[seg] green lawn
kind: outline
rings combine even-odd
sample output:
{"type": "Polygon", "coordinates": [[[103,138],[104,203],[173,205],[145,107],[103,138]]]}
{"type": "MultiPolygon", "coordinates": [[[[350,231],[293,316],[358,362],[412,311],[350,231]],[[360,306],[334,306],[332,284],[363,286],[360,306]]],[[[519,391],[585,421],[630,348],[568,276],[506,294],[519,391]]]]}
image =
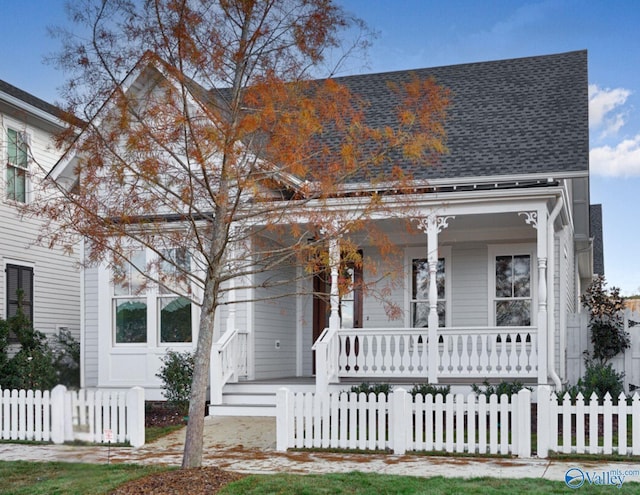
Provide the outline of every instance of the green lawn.
{"type": "Polygon", "coordinates": [[[124,482],[163,470],[168,468],[159,466],[143,466],[119,464],[102,465],[75,463],[47,462],[38,463],[22,461],[14,462],[0,462],[0,493],[16,495],[51,495],[55,494],[66,495],[91,495],[106,494],[124,482]]]}
{"type": "MultiPolygon", "coordinates": [[[[530,495],[554,493],[568,494],[571,490],[561,481],[551,481],[536,479],[514,480],[510,479],[478,478],[469,480],[438,477],[428,478],[359,473],[353,472],[344,474],[312,475],[252,475],[228,485],[219,493],[227,495],[289,494],[294,495],[347,494],[352,495],[401,494],[501,494],[526,493],[530,495]]],[[[119,464],[111,465],[100,465],[73,463],[32,463],[20,461],[16,462],[0,462],[0,493],[20,495],[59,494],[69,495],[78,494],[106,494],[120,484],[133,479],[168,469],[160,466],[140,466],[119,464]]],[[[581,486],[579,493],[591,494],[620,493],[640,493],[640,485],[626,482],[620,492],[610,486],[581,486]]]]}

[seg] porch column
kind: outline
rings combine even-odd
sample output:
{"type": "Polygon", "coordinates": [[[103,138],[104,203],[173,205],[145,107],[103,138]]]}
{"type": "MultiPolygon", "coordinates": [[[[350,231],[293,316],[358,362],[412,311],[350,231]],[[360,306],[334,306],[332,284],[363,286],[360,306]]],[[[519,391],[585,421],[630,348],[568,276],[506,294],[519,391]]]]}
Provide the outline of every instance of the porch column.
{"type": "Polygon", "coordinates": [[[431,215],[426,218],[418,220],[418,226],[427,236],[427,260],[429,272],[429,286],[428,299],[429,303],[428,326],[428,377],[429,383],[438,383],[438,369],[439,365],[438,358],[438,331],[439,321],[437,304],[438,300],[437,285],[438,249],[438,235],[443,229],[448,227],[448,223],[454,216],[439,217],[436,215],[431,215]]]}
{"type": "Polygon", "coordinates": [[[537,230],[537,261],[538,275],[537,279],[538,285],[537,317],[538,361],[538,385],[546,385],[548,382],[548,376],[547,363],[548,355],[547,314],[547,300],[548,296],[547,283],[547,261],[548,255],[547,232],[547,213],[546,208],[540,208],[536,211],[526,212],[520,212],[519,215],[524,215],[526,223],[530,225],[537,230]]]}
{"type": "Polygon", "coordinates": [[[329,243],[329,257],[331,277],[330,300],[330,308],[329,329],[336,330],[340,328],[339,303],[339,276],[340,254],[340,246],[337,238],[332,238],[329,243]]]}
{"type": "Polygon", "coordinates": [[[437,310],[437,280],[438,248],[438,236],[437,217],[433,216],[429,218],[427,229],[427,257],[429,272],[429,290],[428,294],[429,302],[428,329],[428,356],[429,362],[428,371],[429,383],[438,383],[438,337],[437,332],[439,320],[437,310]]]}

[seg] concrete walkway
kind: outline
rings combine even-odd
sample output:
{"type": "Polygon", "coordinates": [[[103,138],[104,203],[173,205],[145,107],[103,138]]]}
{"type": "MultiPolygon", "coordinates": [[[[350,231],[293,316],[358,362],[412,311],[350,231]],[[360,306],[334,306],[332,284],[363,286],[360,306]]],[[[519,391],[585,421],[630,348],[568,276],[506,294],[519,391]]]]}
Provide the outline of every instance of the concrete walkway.
{"type": "MultiPolygon", "coordinates": [[[[584,472],[604,472],[636,470],[640,473],[640,465],[629,463],[615,463],[574,461],[566,462],[544,459],[510,459],[406,455],[400,456],[380,454],[343,454],[319,452],[291,452],[283,453],[275,451],[275,418],[251,417],[209,417],[205,419],[204,464],[244,473],[320,473],[357,471],[429,477],[434,476],[457,477],[542,478],[564,482],[566,470],[577,467],[584,472]]],[[[180,465],[185,433],[184,429],[137,449],[120,447],[112,448],[91,446],[0,444],[0,460],[55,461],[98,463],[128,463],[180,465]]],[[[639,476],[626,476],[625,483],[640,481],[639,476]]]]}

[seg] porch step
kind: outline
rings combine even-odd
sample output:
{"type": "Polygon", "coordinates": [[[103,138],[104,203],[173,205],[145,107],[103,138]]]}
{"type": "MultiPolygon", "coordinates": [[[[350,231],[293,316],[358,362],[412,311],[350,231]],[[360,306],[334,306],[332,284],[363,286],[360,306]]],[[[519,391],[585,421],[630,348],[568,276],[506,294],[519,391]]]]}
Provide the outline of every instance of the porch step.
{"type": "Polygon", "coordinates": [[[232,393],[223,393],[223,405],[256,405],[275,406],[276,402],[276,393],[232,393]]]}
{"type": "Polygon", "coordinates": [[[219,405],[209,405],[209,416],[245,416],[268,417],[276,417],[276,408],[275,404],[271,405],[257,404],[223,404],[219,405]]]}

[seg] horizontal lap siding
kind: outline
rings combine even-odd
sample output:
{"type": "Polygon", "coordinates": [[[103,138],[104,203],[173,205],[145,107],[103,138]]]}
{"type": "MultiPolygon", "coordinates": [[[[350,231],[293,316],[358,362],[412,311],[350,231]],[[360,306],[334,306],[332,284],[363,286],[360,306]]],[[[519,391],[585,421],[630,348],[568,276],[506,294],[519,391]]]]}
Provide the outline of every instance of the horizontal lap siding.
{"type": "Polygon", "coordinates": [[[292,280],[287,284],[267,289],[256,289],[255,294],[257,299],[272,298],[267,300],[258,300],[255,304],[254,311],[255,379],[275,378],[286,376],[296,376],[296,322],[295,269],[281,269],[276,275],[272,272],[256,275],[255,283],[258,288],[265,280],[292,280]],[[276,349],[276,341],[280,342],[280,347],[276,349]],[[279,298],[273,296],[284,296],[279,298]]]}
{"type": "Polygon", "coordinates": [[[94,387],[98,385],[99,336],[98,291],[98,268],[89,268],[84,271],[84,289],[85,293],[84,304],[84,355],[83,359],[84,363],[84,381],[83,386],[88,387],[94,387]]]}
{"type": "Polygon", "coordinates": [[[483,326],[488,326],[488,283],[487,279],[488,273],[488,253],[486,244],[478,243],[453,244],[451,257],[452,295],[452,327],[483,326]]]}
{"type": "MultiPolygon", "coordinates": [[[[58,326],[68,327],[76,338],[80,337],[80,273],[77,264],[77,254],[72,256],[65,255],[60,249],[51,249],[35,243],[45,224],[43,221],[21,216],[14,205],[5,201],[6,191],[1,186],[0,215],[2,222],[0,229],[0,260],[2,268],[8,263],[24,264],[24,266],[33,266],[34,280],[34,328],[48,334],[53,334],[58,326]]],[[[50,149],[49,134],[35,128],[26,128],[31,137],[31,150],[38,165],[31,163],[30,167],[31,175],[30,180],[35,182],[41,178],[42,173],[37,171],[39,166],[49,169],[58,158],[50,149]]],[[[6,277],[3,272],[0,281],[0,317],[6,318],[6,277]]],[[[11,127],[21,130],[25,128],[6,118],[3,127],[11,127]]],[[[4,166],[2,172],[4,178],[5,171],[4,166]]],[[[33,190],[33,185],[28,188],[33,190]]]]}

